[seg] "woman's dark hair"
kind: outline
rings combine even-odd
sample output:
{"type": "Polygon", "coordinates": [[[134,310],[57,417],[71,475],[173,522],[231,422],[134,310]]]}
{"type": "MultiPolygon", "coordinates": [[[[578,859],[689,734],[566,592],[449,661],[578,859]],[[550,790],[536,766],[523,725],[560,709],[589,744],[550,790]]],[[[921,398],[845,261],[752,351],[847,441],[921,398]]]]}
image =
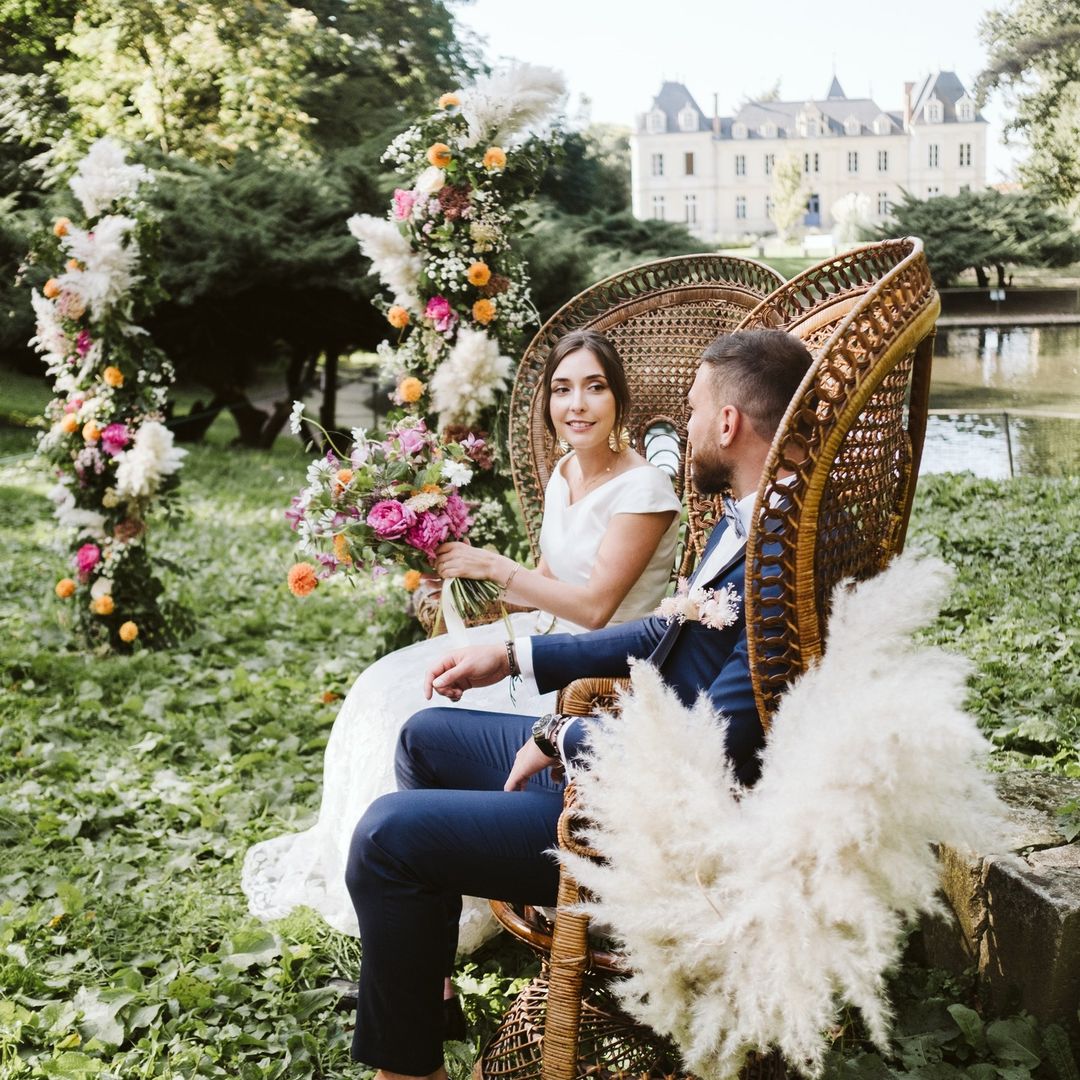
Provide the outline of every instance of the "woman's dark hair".
{"type": "Polygon", "coordinates": [[[622,429],[629,414],[631,398],[622,362],[616,349],[609,339],[595,330],[570,331],[558,340],[548,355],[542,374],[542,386],[544,398],[543,413],[546,427],[552,436],[556,438],[556,431],[551,417],[550,404],[552,393],[552,382],[556,369],[569,354],[583,349],[589,351],[599,362],[609,387],[614,395],[616,408],[613,429],[617,436],[622,429]]]}

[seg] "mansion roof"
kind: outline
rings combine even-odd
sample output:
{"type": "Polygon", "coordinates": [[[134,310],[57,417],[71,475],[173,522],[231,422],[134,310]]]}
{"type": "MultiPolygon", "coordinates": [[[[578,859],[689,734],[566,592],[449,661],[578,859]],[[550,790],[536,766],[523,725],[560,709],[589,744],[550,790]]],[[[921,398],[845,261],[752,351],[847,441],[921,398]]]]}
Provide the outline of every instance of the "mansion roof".
{"type": "MultiPolygon", "coordinates": [[[[871,98],[847,98],[835,74],[824,99],[806,101],[744,101],[733,116],[708,118],[683,83],[665,81],[647,113],[639,117],[638,130],[654,133],[713,131],[718,139],[792,138],[804,136],[808,133],[807,123],[812,124],[813,134],[844,135],[901,135],[905,133],[904,112],[882,110],[871,98]],[[662,114],[664,124],[656,124],[662,114]]],[[[986,122],[973,105],[962,83],[954,72],[942,71],[926,76],[911,99],[912,118],[919,123],[924,117],[924,108],[933,101],[940,102],[940,123],[958,123],[957,103],[967,98],[972,120],[986,122]]]]}

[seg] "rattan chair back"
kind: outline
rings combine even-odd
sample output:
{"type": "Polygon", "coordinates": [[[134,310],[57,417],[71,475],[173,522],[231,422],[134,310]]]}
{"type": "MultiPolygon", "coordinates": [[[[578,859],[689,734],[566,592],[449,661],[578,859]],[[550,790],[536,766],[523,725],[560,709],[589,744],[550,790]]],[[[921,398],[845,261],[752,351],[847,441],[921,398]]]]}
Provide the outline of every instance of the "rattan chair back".
{"type": "Polygon", "coordinates": [[[919,240],[905,239],[870,245],[813,268],[772,294],[741,326],[781,326],[805,337],[816,359],[780,426],[766,465],[748,541],[746,614],[751,671],[759,713],[766,728],[788,682],[822,655],[826,638],[829,598],[840,580],[875,575],[903,547],[925,432],[935,322],[941,306],[919,240]]]}
{"type": "Polygon", "coordinates": [[[686,479],[686,397],[704,349],[718,334],[731,330],[784,281],[774,270],[751,260],[708,254],[697,254],[665,259],[638,266],[603,280],[572,299],[545,323],[527,348],[518,370],[510,402],[509,449],[514,481],[534,555],[538,555],[545,489],[558,453],[543,418],[542,372],[551,348],[568,331],[589,329],[604,333],[613,342],[623,361],[633,403],[627,423],[632,446],[655,463],[670,468],[678,495],[685,496],[690,518],[681,570],[684,574],[702,549],[714,507],[712,499],[699,499],[686,479]]]}

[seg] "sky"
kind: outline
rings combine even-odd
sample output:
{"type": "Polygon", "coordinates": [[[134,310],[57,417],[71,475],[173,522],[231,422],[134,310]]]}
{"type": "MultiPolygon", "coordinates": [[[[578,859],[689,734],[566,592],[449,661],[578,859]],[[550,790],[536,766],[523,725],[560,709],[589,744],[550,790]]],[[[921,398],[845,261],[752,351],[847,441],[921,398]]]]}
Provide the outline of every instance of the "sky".
{"type": "MultiPolygon", "coordinates": [[[[558,68],[566,76],[570,91],[568,110],[573,116],[586,96],[591,120],[632,126],[666,79],[683,82],[708,116],[717,93],[720,115],[731,115],[741,98],[759,96],[779,81],[782,100],[824,98],[834,72],[848,97],[871,97],[884,110],[902,110],[904,81],[919,83],[932,70],[954,70],[970,91],[987,55],[978,37],[978,25],[985,11],[1004,4],[972,0],[906,0],[901,4],[868,3],[864,0],[757,0],[651,0],[474,0],[453,6],[460,25],[484,40],[484,55],[490,64],[511,59],[558,68]]],[[[989,122],[987,182],[1012,178],[1017,150],[1000,144],[1005,108],[993,97],[982,113],[989,122]]]]}

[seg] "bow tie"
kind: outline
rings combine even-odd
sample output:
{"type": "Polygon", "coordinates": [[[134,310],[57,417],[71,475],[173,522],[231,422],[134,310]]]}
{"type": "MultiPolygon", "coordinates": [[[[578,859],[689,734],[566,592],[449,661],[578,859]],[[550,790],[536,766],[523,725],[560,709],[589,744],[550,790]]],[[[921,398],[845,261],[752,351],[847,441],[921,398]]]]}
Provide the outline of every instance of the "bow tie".
{"type": "Polygon", "coordinates": [[[730,493],[725,493],[722,498],[724,517],[727,519],[737,538],[743,540],[747,539],[747,531],[737,508],[736,502],[730,493]]]}

